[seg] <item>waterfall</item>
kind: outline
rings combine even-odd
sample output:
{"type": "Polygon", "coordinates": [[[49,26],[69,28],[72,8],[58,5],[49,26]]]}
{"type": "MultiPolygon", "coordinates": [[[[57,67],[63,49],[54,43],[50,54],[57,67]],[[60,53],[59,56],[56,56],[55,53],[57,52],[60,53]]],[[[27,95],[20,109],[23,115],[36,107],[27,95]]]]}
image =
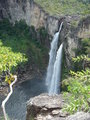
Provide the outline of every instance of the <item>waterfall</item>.
{"type": "Polygon", "coordinates": [[[49,93],[50,95],[54,94],[58,94],[60,91],[60,87],[59,89],[60,85],[61,71],[61,66],[62,56],[62,52],[63,44],[61,44],[57,52],[56,60],[54,64],[54,68],[52,76],[51,85],[50,83],[49,93]]]}
{"type": "Polygon", "coordinates": [[[56,58],[57,51],[58,45],[59,34],[61,30],[63,22],[62,22],[60,26],[59,31],[55,34],[51,43],[51,48],[49,54],[49,62],[47,70],[46,80],[46,84],[48,88],[48,92],[49,90],[51,81],[53,72],[54,65],[56,58]]]}
{"type": "Polygon", "coordinates": [[[54,36],[54,37],[51,43],[51,49],[49,53],[49,64],[47,70],[46,84],[47,85],[49,86],[50,85],[50,81],[52,77],[53,69],[54,64],[56,57],[57,48],[58,44],[58,40],[59,32],[57,32],[54,36]]]}

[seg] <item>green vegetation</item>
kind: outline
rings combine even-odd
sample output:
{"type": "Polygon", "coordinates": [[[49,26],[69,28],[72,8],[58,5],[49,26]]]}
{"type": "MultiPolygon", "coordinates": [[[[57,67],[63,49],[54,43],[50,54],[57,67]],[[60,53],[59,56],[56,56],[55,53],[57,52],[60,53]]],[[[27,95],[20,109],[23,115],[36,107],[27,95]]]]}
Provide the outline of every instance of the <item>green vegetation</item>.
{"type": "Polygon", "coordinates": [[[65,110],[69,112],[71,114],[78,111],[83,111],[81,110],[86,111],[90,111],[89,103],[90,93],[89,94],[90,90],[90,69],[88,69],[85,71],[75,72],[71,71],[71,74],[72,76],[68,78],[69,79],[63,81],[64,87],[67,86],[67,89],[68,93],[66,92],[64,92],[65,100],[66,98],[67,103],[64,109],[65,110]],[[70,95],[68,94],[69,92],[70,94],[70,95]]]}
{"type": "MultiPolygon", "coordinates": [[[[0,120],[5,120],[4,117],[5,116],[0,116],[0,120]]],[[[10,119],[7,114],[7,120],[11,120],[10,119]]]]}
{"type": "Polygon", "coordinates": [[[76,112],[79,111],[89,111],[90,113],[90,105],[89,107],[90,100],[89,102],[90,94],[90,65],[89,50],[90,44],[88,43],[90,43],[89,39],[85,39],[81,41],[82,48],[80,49],[79,50],[78,56],[76,58],[72,58],[73,64],[73,70],[70,70],[68,77],[62,81],[62,88],[65,92],[63,94],[67,103],[64,109],[63,110],[67,111],[71,114],[76,112]]]}
{"type": "Polygon", "coordinates": [[[89,56],[90,52],[90,38],[85,38],[87,39],[83,39],[79,41],[81,43],[78,43],[82,46],[77,50],[76,51],[76,55],[87,55],[88,54],[89,56]]]}
{"type": "Polygon", "coordinates": [[[13,67],[17,67],[17,65],[21,63],[22,62],[28,61],[27,60],[27,58],[25,58],[24,54],[22,54],[18,52],[19,53],[14,53],[10,47],[7,47],[3,46],[3,44],[0,39],[0,72],[7,71],[8,71],[9,68],[10,72],[13,68],[13,67]]]}
{"type": "Polygon", "coordinates": [[[86,4],[90,3],[90,0],[78,0],[78,1],[83,3],[86,4]]]}
{"type": "Polygon", "coordinates": [[[89,0],[35,0],[35,2],[37,2],[39,4],[44,8],[46,12],[50,13],[50,15],[74,15],[72,14],[76,15],[77,14],[81,15],[85,15],[90,13],[90,4],[89,0]]]}
{"type": "Polygon", "coordinates": [[[14,81],[13,76],[11,73],[15,70],[15,69],[17,66],[23,62],[26,62],[27,60],[27,58],[25,58],[24,54],[18,53],[20,52],[17,53],[13,52],[11,48],[9,47],[7,47],[3,46],[3,43],[1,41],[0,39],[0,74],[1,76],[3,72],[5,75],[5,81],[9,83],[10,84],[13,79],[14,81]]]}
{"type": "MultiPolygon", "coordinates": [[[[47,34],[44,28],[43,27],[43,36],[42,36],[43,42],[43,46],[41,41],[40,43],[37,39],[37,34],[33,26],[32,27],[28,27],[24,21],[16,22],[15,25],[11,24],[8,20],[2,20],[4,21],[0,21],[0,75],[4,74],[5,77],[8,82],[10,83],[10,79],[12,78],[12,74],[16,72],[14,71],[18,69],[18,65],[21,69],[25,68],[25,65],[26,63],[32,65],[32,67],[36,66],[41,69],[42,68],[44,67],[46,63],[46,59],[43,57],[45,56],[47,52],[47,48],[45,47],[44,40],[46,39],[47,35],[47,34]],[[44,33],[45,31],[45,35],[44,37],[44,33]],[[9,82],[8,80],[9,78],[9,82]]],[[[42,35],[40,32],[37,33],[42,35]]]]}
{"type": "Polygon", "coordinates": [[[85,54],[90,54],[90,38],[87,38],[82,40],[82,44],[83,50],[81,51],[85,54]]]}

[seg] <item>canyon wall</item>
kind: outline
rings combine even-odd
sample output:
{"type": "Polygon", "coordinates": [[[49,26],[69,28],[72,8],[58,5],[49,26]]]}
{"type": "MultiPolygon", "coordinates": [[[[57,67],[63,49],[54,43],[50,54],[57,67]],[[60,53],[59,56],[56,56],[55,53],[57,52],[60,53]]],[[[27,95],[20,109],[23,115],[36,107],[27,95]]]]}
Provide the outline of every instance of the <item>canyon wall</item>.
{"type": "Polygon", "coordinates": [[[54,31],[57,31],[58,25],[58,19],[56,17],[50,16],[38,5],[32,0],[0,0],[0,19],[7,18],[12,22],[14,23],[16,21],[25,20],[28,26],[29,24],[29,26],[33,25],[36,29],[43,26],[47,29],[50,35],[52,35],[56,32],[54,31]]]}

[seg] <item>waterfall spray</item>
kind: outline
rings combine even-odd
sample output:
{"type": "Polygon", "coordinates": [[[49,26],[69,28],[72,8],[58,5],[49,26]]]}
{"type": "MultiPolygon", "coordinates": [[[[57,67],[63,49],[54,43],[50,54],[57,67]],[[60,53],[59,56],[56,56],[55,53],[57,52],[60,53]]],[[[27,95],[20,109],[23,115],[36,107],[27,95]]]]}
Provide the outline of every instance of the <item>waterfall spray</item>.
{"type": "Polygon", "coordinates": [[[62,22],[60,26],[59,31],[55,34],[51,43],[51,48],[49,54],[49,62],[47,70],[46,80],[46,84],[48,88],[48,92],[49,90],[51,81],[53,72],[54,65],[56,58],[57,51],[58,45],[59,34],[60,34],[62,28],[63,22],[62,22]]]}

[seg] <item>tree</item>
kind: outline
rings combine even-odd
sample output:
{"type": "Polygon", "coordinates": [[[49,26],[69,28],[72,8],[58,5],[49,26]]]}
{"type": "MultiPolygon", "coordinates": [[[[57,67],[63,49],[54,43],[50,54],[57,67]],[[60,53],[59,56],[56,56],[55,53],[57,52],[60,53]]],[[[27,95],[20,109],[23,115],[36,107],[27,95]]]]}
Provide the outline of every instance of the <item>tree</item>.
{"type": "Polygon", "coordinates": [[[27,59],[24,54],[18,53],[14,53],[10,47],[7,47],[3,46],[1,39],[0,42],[0,77],[1,79],[3,75],[5,80],[9,85],[10,89],[10,92],[9,93],[3,102],[2,103],[2,107],[4,115],[5,120],[7,120],[7,116],[5,108],[5,105],[8,100],[13,92],[13,90],[12,86],[16,83],[17,79],[17,76],[13,75],[13,71],[18,65],[19,64],[22,62],[28,61],[27,60],[27,59]]]}
{"type": "Polygon", "coordinates": [[[17,67],[20,63],[28,61],[27,60],[27,59],[24,54],[18,53],[13,52],[11,48],[9,47],[7,47],[3,46],[3,44],[1,40],[0,41],[0,77],[2,80],[2,76],[5,80],[5,81],[9,83],[10,84],[12,80],[13,82],[13,75],[12,75],[17,67]]]}

